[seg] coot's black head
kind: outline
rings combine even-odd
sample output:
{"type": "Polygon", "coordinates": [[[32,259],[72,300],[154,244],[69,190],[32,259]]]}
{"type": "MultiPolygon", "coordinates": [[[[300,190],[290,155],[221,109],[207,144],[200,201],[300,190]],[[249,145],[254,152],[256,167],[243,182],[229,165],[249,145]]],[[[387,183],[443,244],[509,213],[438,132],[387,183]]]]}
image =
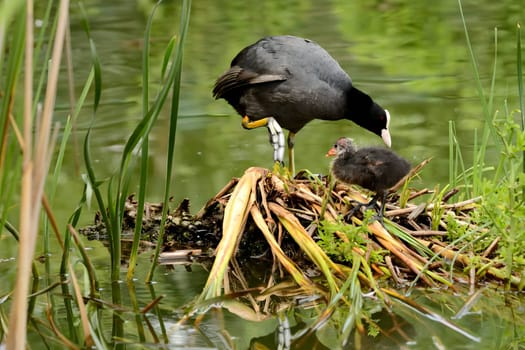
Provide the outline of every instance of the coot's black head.
{"type": "Polygon", "coordinates": [[[377,103],[372,103],[368,115],[363,120],[363,124],[360,125],[373,132],[382,138],[385,144],[389,147],[391,147],[391,139],[389,129],[390,119],[390,115],[388,110],[381,108],[377,103]]]}
{"type": "Polygon", "coordinates": [[[391,147],[391,139],[389,130],[390,118],[389,112],[381,107],[371,99],[368,95],[354,87],[353,87],[348,91],[347,100],[347,108],[348,118],[360,126],[369,130],[382,138],[385,144],[389,147],[391,147]]]}

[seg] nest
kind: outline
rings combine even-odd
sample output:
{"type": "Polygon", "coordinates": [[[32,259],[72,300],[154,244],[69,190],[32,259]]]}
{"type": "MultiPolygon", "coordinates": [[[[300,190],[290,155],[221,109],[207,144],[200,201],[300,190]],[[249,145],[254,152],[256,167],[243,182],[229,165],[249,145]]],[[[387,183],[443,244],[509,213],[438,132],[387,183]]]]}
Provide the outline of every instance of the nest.
{"type": "MultiPolygon", "coordinates": [[[[490,242],[484,252],[475,257],[461,246],[454,246],[449,243],[450,218],[453,218],[453,226],[479,230],[471,223],[470,212],[479,205],[480,197],[449,203],[458,190],[451,190],[436,197],[430,189],[414,190],[409,187],[409,181],[427,162],[423,162],[393,188],[387,200],[383,223],[378,221],[374,210],[360,211],[349,217],[356,202],[367,203],[371,196],[361,189],[338,184],[331,188],[329,179],[302,172],[293,179],[262,168],[249,168],[241,178],[232,180],[194,216],[189,215],[189,201],[184,201],[169,217],[161,262],[169,263],[176,259],[189,262],[211,256],[215,261],[205,290],[208,297],[221,295],[228,264],[234,259],[241,262],[267,261],[272,268],[272,282],[291,278],[304,287],[309,283],[305,280],[316,271],[320,275],[333,276],[343,281],[348,277],[343,267],[352,267],[352,260],[357,256],[373,273],[366,278],[366,285],[373,285],[375,280],[386,280],[398,286],[422,284],[432,287],[441,286],[453,287],[456,282],[473,285],[488,277],[492,280],[505,280],[502,267],[494,265],[484,270],[482,274],[463,274],[463,268],[473,265],[473,259],[488,265],[498,242],[490,242]],[[424,194],[432,195],[432,202],[420,201],[424,194]],[[327,234],[332,236],[327,243],[327,234]]],[[[511,278],[511,285],[519,286],[520,278],[511,278]]],[[[249,283],[240,283],[247,289],[249,283]]]]}
{"type": "MultiPolygon", "coordinates": [[[[416,286],[447,288],[457,292],[466,287],[471,290],[483,282],[502,282],[519,289],[522,281],[517,274],[508,278],[504,265],[491,260],[498,246],[498,240],[486,242],[483,251],[475,251],[470,242],[457,240],[457,230],[469,231],[475,237],[487,229],[475,225],[472,214],[480,205],[481,197],[451,202],[458,190],[438,191],[411,188],[410,181],[427,162],[423,162],[393,188],[387,197],[383,222],[378,221],[376,208],[354,212],[355,203],[368,203],[372,194],[357,187],[334,184],[329,177],[302,172],[292,179],[288,175],[256,167],[247,169],[242,177],[233,179],[195,215],[190,214],[189,200],[183,200],[168,216],[159,263],[191,265],[197,261],[209,270],[209,276],[201,294],[195,301],[185,319],[214,307],[221,306],[242,317],[254,321],[264,319],[294,305],[306,309],[313,306],[319,313],[307,330],[313,332],[332,316],[346,312],[349,319],[362,319],[370,326],[375,322],[363,308],[363,299],[380,303],[385,310],[398,303],[405,304],[457,331],[458,327],[397,291],[416,286]],[[340,309],[342,304],[354,307],[340,309]]],[[[148,203],[145,209],[142,226],[143,239],[153,246],[157,242],[163,203],[148,203]]],[[[136,200],[131,196],[127,200],[123,229],[123,242],[133,233],[136,218],[136,200]]],[[[83,233],[96,233],[102,240],[105,231],[101,221],[97,219],[94,227],[82,229],[83,233]]],[[[357,330],[364,334],[364,328],[357,322],[357,330]]]]}
{"type": "MultiPolygon", "coordinates": [[[[448,203],[458,191],[453,189],[438,196],[429,189],[415,190],[409,187],[410,180],[427,162],[423,162],[392,189],[385,206],[384,223],[376,220],[377,211],[372,210],[360,211],[350,216],[356,202],[367,203],[371,195],[358,188],[331,184],[329,178],[302,172],[293,179],[262,168],[250,167],[240,179],[233,179],[195,215],[190,215],[189,200],[185,200],[170,214],[166,223],[163,250],[160,263],[207,261],[212,264],[209,285],[214,284],[212,295],[219,296],[228,264],[233,259],[242,262],[264,261],[272,264],[272,272],[279,271],[273,282],[291,277],[298,283],[305,283],[303,278],[316,273],[336,276],[342,280],[347,277],[342,266],[351,268],[356,255],[374,273],[367,278],[367,285],[373,285],[372,280],[386,280],[398,286],[420,283],[433,287],[442,285],[453,288],[454,282],[467,283],[472,286],[484,279],[509,282],[504,272],[504,267],[493,263],[490,258],[498,246],[498,241],[487,242],[484,252],[473,252],[458,244],[449,243],[451,230],[463,227],[475,232],[483,232],[484,228],[477,228],[472,222],[470,215],[482,198],[474,198],[453,203],[448,203]],[[480,273],[463,274],[465,267],[473,268],[474,258],[479,266],[489,266],[480,273]],[[432,196],[430,201],[421,200],[426,193],[432,196]]],[[[143,221],[143,240],[155,244],[163,204],[147,204],[143,221]]],[[[123,242],[127,242],[133,231],[136,213],[136,202],[131,195],[127,200],[123,229],[123,242]]],[[[104,228],[99,219],[94,226],[81,231],[103,239],[104,228]]],[[[518,276],[511,276],[510,284],[518,288],[521,281],[518,276]]]]}

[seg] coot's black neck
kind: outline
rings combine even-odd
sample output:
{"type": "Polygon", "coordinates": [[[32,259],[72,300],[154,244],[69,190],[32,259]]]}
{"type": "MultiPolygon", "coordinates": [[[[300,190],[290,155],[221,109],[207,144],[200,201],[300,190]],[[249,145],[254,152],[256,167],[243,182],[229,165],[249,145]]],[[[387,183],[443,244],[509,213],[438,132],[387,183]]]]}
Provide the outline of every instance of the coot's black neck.
{"type": "Polygon", "coordinates": [[[345,118],[351,120],[360,126],[376,134],[381,136],[382,129],[387,128],[387,123],[385,113],[383,109],[378,104],[373,101],[371,97],[353,86],[347,93],[346,99],[345,118]]]}
{"type": "Polygon", "coordinates": [[[346,102],[345,116],[349,119],[355,120],[360,116],[365,117],[369,112],[371,108],[374,103],[371,97],[365,93],[353,86],[347,91],[346,102]]]}

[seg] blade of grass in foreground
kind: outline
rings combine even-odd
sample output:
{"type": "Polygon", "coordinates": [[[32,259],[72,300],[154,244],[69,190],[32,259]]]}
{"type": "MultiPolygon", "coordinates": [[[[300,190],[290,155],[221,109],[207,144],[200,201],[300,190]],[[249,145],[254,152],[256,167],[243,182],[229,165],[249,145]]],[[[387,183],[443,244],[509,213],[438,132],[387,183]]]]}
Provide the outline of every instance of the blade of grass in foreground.
{"type": "Polygon", "coordinates": [[[173,167],[175,140],[177,124],[179,104],[181,72],[182,68],[183,49],[190,18],[191,0],[183,0],[180,21],[180,31],[176,47],[175,56],[173,62],[172,73],[169,77],[169,85],[173,87],[172,96],[172,103],[170,113],[170,123],[167,162],[167,168],[166,173],[162,216],[160,225],[160,229],[154,256],[151,266],[146,279],[147,283],[151,281],[156,267],[161,247],[163,243],[165,224],[168,211],[168,203],[170,195],[170,189],[173,167]]]}
{"type": "MultiPolygon", "coordinates": [[[[140,171],[139,186],[137,198],[137,210],[132,247],[129,259],[129,265],[127,273],[127,281],[133,278],[135,269],[142,229],[142,223],[144,212],[145,197],[147,185],[149,142],[147,133],[141,145],[141,156],[140,171]]],[[[153,8],[147,22],[146,28],[144,33],[144,37],[142,61],[142,112],[144,117],[146,116],[149,108],[149,76],[150,66],[149,62],[150,48],[150,37],[152,22],[156,11],[160,3],[158,1],[153,8]]]]}
{"type": "MultiPolygon", "coordinates": [[[[8,17],[8,13],[3,13],[6,21],[14,20],[13,25],[10,29],[10,33],[12,38],[12,43],[9,49],[9,55],[4,59],[1,58],[4,51],[3,44],[0,42],[0,73],[0,90],[5,94],[4,98],[0,98],[0,227],[5,227],[18,240],[17,229],[8,222],[9,209],[16,204],[14,202],[15,193],[18,189],[18,182],[21,176],[22,158],[19,151],[23,148],[23,138],[19,130],[14,129],[19,121],[12,116],[12,102],[11,96],[15,90],[15,86],[21,75],[20,70],[23,59],[24,41],[24,31],[23,10],[8,17]],[[12,137],[14,133],[16,135],[16,139],[12,137]],[[10,128],[13,128],[13,132],[10,132],[10,128]]],[[[0,32],[0,41],[5,40],[5,32],[0,32]]],[[[0,31],[3,24],[0,19],[0,31]]]]}
{"type": "Polygon", "coordinates": [[[497,61],[498,53],[498,30],[496,26],[494,29],[494,50],[493,69],[491,81],[491,86],[488,104],[488,109],[489,111],[493,111],[494,98],[495,94],[495,85],[496,79],[497,65],[498,59],[497,61]]]}
{"type": "Polygon", "coordinates": [[[6,147],[8,146],[8,134],[7,129],[9,126],[9,120],[12,110],[12,94],[14,94],[16,84],[20,76],[20,71],[23,60],[24,44],[24,22],[23,12],[21,12],[15,21],[16,25],[12,29],[12,40],[13,44],[10,48],[10,53],[7,59],[6,72],[1,75],[2,81],[1,87],[6,98],[0,98],[0,114],[2,117],[2,122],[0,125],[0,133],[1,137],[0,142],[0,165],[3,165],[3,161],[4,155],[7,151],[6,147]]]}
{"type": "Polygon", "coordinates": [[[467,46],[470,57],[475,79],[476,84],[476,88],[480,99],[485,120],[485,125],[489,127],[489,129],[495,137],[496,133],[492,124],[491,116],[483,90],[483,88],[481,84],[481,80],[475,55],[473,50],[468,31],[466,21],[464,16],[462,7],[461,0],[458,0],[459,11],[464,31],[467,46]]]}
{"type": "Polygon", "coordinates": [[[9,332],[7,336],[6,345],[8,349],[24,349],[26,344],[28,295],[30,283],[29,279],[32,272],[32,262],[36,246],[42,197],[44,192],[44,186],[55,141],[56,133],[52,133],[52,117],[55,104],[58,77],[68,16],[69,1],[65,0],[60,2],[57,13],[59,18],[57,29],[54,37],[52,58],[47,85],[43,109],[39,125],[36,132],[34,150],[32,142],[34,126],[32,109],[33,97],[33,2],[29,0],[26,3],[26,16],[22,21],[26,25],[25,50],[24,95],[23,167],[21,193],[20,216],[20,236],[17,275],[14,296],[9,319],[9,332]]]}
{"type": "MultiPolygon", "coordinates": [[[[484,93],[477,63],[470,39],[465,18],[463,12],[461,0],[458,0],[458,4],[460,16],[463,25],[465,37],[471,63],[473,69],[477,92],[481,103],[484,120],[483,134],[478,147],[475,150],[475,155],[473,167],[473,174],[472,178],[473,184],[473,195],[479,195],[479,190],[481,187],[483,172],[485,161],[485,155],[487,146],[490,139],[494,140],[495,147],[499,153],[501,147],[492,118],[492,110],[489,109],[489,104],[492,108],[492,103],[494,91],[490,90],[489,103],[484,93]]],[[[494,68],[492,86],[494,86],[495,72],[496,66],[494,61],[494,68]]],[[[497,29],[494,34],[497,35],[497,29]]]]}
{"type": "MultiPolygon", "coordinates": [[[[13,53],[12,49],[18,44],[22,44],[24,41],[18,42],[15,40],[12,42],[16,45],[11,46],[9,51],[5,50],[5,42],[7,37],[6,29],[8,28],[8,24],[13,21],[16,25],[14,26],[24,26],[25,21],[13,20],[20,14],[22,20],[24,12],[19,9],[25,3],[22,1],[4,1],[1,3],[0,14],[0,72],[4,72],[4,68],[3,66],[6,61],[4,58],[4,53],[9,52],[9,57],[13,53]]],[[[9,73],[14,71],[7,69],[5,72],[9,73]]]]}
{"type": "MultiPolygon", "coordinates": [[[[521,41],[521,28],[520,24],[517,24],[517,67],[518,89],[518,95],[519,97],[521,129],[523,132],[525,129],[525,105],[523,91],[522,64],[521,41]]],[[[523,165],[525,166],[525,161],[523,165]]]]}
{"type": "MultiPolygon", "coordinates": [[[[517,68],[518,90],[518,94],[520,110],[521,132],[523,133],[525,129],[525,104],[523,90],[522,54],[521,51],[521,27],[519,23],[517,25],[517,68]]],[[[525,149],[522,153],[522,170],[525,174],[525,149]]],[[[525,200],[525,184],[522,190],[522,199],[525,200]]]]}

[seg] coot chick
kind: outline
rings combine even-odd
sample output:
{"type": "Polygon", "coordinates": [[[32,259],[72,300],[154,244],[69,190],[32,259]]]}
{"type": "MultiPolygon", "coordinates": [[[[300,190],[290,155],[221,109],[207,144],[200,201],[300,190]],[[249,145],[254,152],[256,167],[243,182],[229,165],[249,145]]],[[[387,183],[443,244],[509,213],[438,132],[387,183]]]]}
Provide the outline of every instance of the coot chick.
{"type": "Polygon", "coordinates": [[[334,58],[315,42],[307,39],[291,36],[274,36],[264,38],[240,51],[231,62],[231,68],[218,78],[213,89],[213,95],[216,99],[223,98],[243,117],[242,124],[244,128],[250,129],[268,125],[269,121],[277,123],[270,129],[271,137],[270,141],[274,148],[274,161],[283,163],[284,147],[284,139],[280,127],[289,130],[288,139],[289,166],[292,174],[294,173],[294,163],[293,150],[295,134],[309,122],[314,119],[331,120],[347,119],[380,136],[387,146],[391,145],[389,126],[390,117],[389,113],[373,101],[371,97],[354,87],[351,79],[334,58]]]}
{"type": "Polygon", "coordinates": [[[385,203],[388,190],[408,174],[411,169],[409,162],[389,149],[378,147],[369,147],[357,148],[352,139],[343,137],[338,139],[332,148],[328,151],[327,156],[336,156],[331,166],[331,174],[339,181],[346,184],[355,184],[375,192],[376,194],[369,203],[363,204],[361,203],[352,210],[351,215],[362,206],[371,207],[375,205],[378,198],[381,198],[381,205],[379,213],[379,220],[382,221],[385,203]]]}

